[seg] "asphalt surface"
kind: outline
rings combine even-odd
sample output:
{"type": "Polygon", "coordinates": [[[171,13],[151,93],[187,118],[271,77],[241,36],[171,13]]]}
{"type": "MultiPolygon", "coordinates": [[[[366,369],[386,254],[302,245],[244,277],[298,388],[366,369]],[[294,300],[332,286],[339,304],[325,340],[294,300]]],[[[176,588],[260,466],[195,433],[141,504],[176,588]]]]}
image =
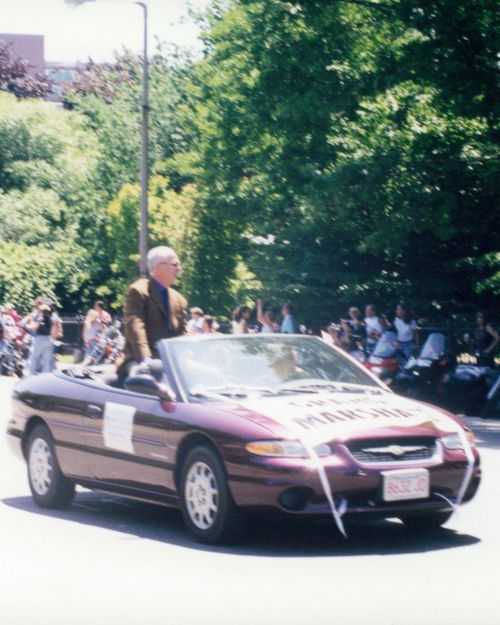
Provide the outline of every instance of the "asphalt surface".
{"type": "MultiPolygon", "coordinates": [[[[498,590],[500,555],[500,420],[468,419],[477,437],[483,463],[483,482],[477,497],[449,521],[445,528],[420,537],[409,533],[398,521],[385,521],[351,528],[348,541],[338,536],[332,523],[303,523],[262,520],[253,524],[243,544],[231,547],[208,547],[197,544],[185,532],[179,512],[80,490],[70,508],[62,512],[37,509],[30,497],[24,465],[8,453],[3,433],[0,437],[0,623],[4,625],[313,625],[500,625],[498,590]]],[[[0,427],[4,432],[9,412],[10,378],[0,378],[0,427]]]]}

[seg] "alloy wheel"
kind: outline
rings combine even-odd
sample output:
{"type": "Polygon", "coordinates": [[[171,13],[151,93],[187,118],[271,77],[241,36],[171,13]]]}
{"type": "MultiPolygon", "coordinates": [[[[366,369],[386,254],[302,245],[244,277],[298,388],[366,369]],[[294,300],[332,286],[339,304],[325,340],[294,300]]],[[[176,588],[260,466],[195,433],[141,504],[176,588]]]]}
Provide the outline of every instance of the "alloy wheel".
{"type": "Polygon", "coordinates": [[[185,499],[189,516],[194,525],[200,529],[205,530],[211,527],[216,520],[218,509],[219,492],[216,477],[210,466],[204,462],[198,461],[191,466],[188,472],[185,484],[185,499]]]}
{"type": "Polygon", "coordinates": [[[51,486],[53,465],[52,464],[52,456],[50,448],[47,442],[42,438],[36,438],[33,443],[30,450],[29,466],[30,470],[30,477],[33,488],[37,494],[42,496],[47,494],[51,486]]]}

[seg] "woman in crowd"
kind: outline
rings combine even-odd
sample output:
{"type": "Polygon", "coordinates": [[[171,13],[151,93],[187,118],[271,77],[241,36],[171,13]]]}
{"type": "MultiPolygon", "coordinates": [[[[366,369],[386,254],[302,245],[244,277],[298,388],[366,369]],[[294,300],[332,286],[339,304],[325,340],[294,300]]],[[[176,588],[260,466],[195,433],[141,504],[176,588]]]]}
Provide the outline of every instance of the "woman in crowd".
{"type": "Polygon", "coordinates": [[[275,319],[271,310],[263,310],[262,300],[258,299],[256,302],[257,312],[257,321],[262,325],[260,332],[263,333],[270,333],[279,332],[279,325],[275,319]]]}
{"type": "Polygon", "coordinates": [[[364,321],[366,332],[366,349],[368,353],[371,353],[374,349],[383,332],[382,326],[374,305],[370,304],[365,307],[365,316],[364,321]]]}
{"type": "Polygon", "coordinates": [[[218,333],[219,326],[215,318],[210,315],[204,315],[202,325],[202,333],[218,333]]]}
{"type": "Polygon", "coordinates": [[[102,327],[98,312],[94,309],[90,309],[87,314],[83,325],[82,336],[85,349],[85,357],[90,356],[98,343],[102,327]]]}
{"type": "Polygon", "coordinates": [[[402,353],[405,359],[409,359],[413,354],[417,345],[416,336],[417,324],[410,310],[403,304],[398,304],[396,308],[396,315],[394,321],[394,326],[396,330],[398,342],[402,353]]]}
{"type": "Polygon", "coordinates": [[[366,336],[366,328],[364,323],[362,317],[360,310],[356,307],[350,307],[348,310],[348,316],[347,321],[351,327],[352,333],[356,338],[358,340],[362,340],[364,343],[366,336]]]}
{"type": "Polygon", "coordinates": [[[249,332],[247,323],[250,316],[250,310],[248,306],[241,306],[234,310],[232,314],[232,334],[245,334],[249,332]]]}
{"type": "Polygon", "coordinates": [[[476,326],[473,332],[472,338],[474,350],[477,360],[478,366],[485,366],[494,367],[494,355],[497,344],[498,345],[500,338],[498,333],[486,316],[484,312],[479,311],[476,316],[476,326]]]}

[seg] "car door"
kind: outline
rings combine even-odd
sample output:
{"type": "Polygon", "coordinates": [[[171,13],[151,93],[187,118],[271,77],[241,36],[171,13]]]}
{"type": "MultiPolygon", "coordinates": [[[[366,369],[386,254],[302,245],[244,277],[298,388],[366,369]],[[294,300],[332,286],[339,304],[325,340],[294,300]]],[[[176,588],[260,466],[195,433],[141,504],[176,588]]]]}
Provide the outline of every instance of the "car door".
{"type": "Polygon", "coordinates": [[[169,444],[169,431],[175,419],[176,406],[172,403],[167,403],[156,397],[132,392],[103,385],[102,389],[97,389],[86,406],[86,434],[90,465],[93,478],[114,491],[161,500],[175,498],[173,450],[169,444]]]}
{"type": "Polygon", "coordinates": [[[50,377],[26,378],[26,384],[32,388],[26,392],[23,388],[23,382],[20,383],[18,394],[20,399],[30,407],[30,412],[43,418],[48,425],[55,443],[58,462],[62,471],[66,475],[76,478],[88,479],[90,475],[90,466],[86,446],[86,435],[87,405],[93,398],[93,387],[85,381],[59,375],[50,377]]]}

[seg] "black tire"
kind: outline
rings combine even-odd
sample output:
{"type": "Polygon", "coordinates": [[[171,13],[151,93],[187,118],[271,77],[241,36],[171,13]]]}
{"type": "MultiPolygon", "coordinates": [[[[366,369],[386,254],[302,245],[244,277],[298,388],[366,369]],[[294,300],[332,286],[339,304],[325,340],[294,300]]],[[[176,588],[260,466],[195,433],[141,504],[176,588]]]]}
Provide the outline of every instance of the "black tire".
{"type": "Polygon", "coordinates": [[[27,451],[28,480],[33,499],[42,508],[65,508],[70,504],[74,496],[75,484],[66,478],[61,472],[55,451],[53,439],[46,425],[37,425],[31,433],[28,440],[27,451]]]}
{"type": "Polygon", "coordinates": [[[419,515],[402,517],[401,519],[407,528],[413,531],[425,531],[439,528],[449,520],[453,513],[453,511],[446,511],[442,512],[435,512],[419,515]]]}
{"type": "Polygon", "coordinates": [[[183,517],[186,525],[191,534],[200,542],[211,544],[217,544],[233,542],[239,538],[243,529],[244,521],[243,515],[234,502],[228,487],[226,474],[223,466],[216,452],[208,446],[202,445],[192,449],[186,458],[182,468],[180,482],[180,494],[183,517]]]}

